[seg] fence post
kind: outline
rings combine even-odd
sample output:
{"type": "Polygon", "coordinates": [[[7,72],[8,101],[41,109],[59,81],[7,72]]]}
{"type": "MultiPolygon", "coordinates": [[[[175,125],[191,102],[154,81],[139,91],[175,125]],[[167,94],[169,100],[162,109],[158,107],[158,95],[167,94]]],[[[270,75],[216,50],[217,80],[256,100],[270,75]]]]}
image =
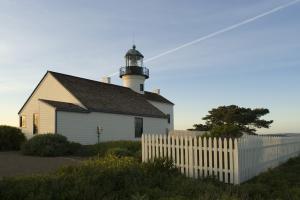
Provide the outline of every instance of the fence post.
{"type": "Polygon", "coordinates": [[[189,177],[193,177],[194,175],[193,170],[194,162],[193,157],[194,159],[193,154],[193,140],[192,136],[189,136],[189,160],[188,164],[189,168],[189,177]]]}
{"type": "Polygon", "coordinates": [[[198,145],[199,159],[199,166],[198,164],[199,168],[199,176],[202,177],[203,175],[203,155],[202,157],[203,153],[202,143],[202,139],[203,138],[199,137],[198,143],[199,147],[198,145]]]}
{"type": "Polygon", "coordinates": [[[198,178],[198,165],[199,167],[198,162],[198,150],[197,137],[193,137],[193,143],[194,159],[193,165],[194,173],[194,178],[198,178]]]}
{"type": "Polygon", "coordinates": [[[176,165],[179,166],[180,166],[180,159],[179,150],[180,148],[179,143],[179,139],[178,134],[175,139],[176,143],[176,165]]]}
{"type": "Polygon", "coordinates": [[[184,147],[185,151],[185,157],[184,155],[185,159],[185,175],[188,176],[189,174],[189,170],[188,172],[189,168],[189,159],[188,144],[188,136],[186,136],[184,137],[184,141],[185,147],[184,145],[185,149],[184,147]]]}
{"type": "Polygon", "coordinates": [[[211,137],[209,137],[208,141],[209,145],[208,143],[209,147],[209,175],[212,176],[213,167],[212,164],[212,150],[213,152],[212,145],[212,141],[211,137]]]}
{"type": "Polygon", "coordinates": [[[215,177],[218,177],[218,169],[217,165],[218,161],[218,150],[217,139],[216,136],[213,140],[213,144],[214,156],[214,161],[213,172],[215,177]]]}
{"type": "Polygon", "coordinates": [[[159,147],[158,136],[156,133],[155,138],[155,158],[159,158],[159,147]]]}
{"type": "Polygon", "coordinates": [[[180,136],[180,149],[181,153],[180,151],[181,155],[180,162],[181,173],[184,173],[184,149],[183,140],[183,136],[180,136]]]}
{"type": "Polygon", "coordinates": [[[240,184],[240,179],[239,175],[240,177],[239,170],[239,146],[238,144],[239,140],[235,139],[234,140],[234,152],[233,156],[234,155],[233,159],[234,163],[234,184],[240,184]]]}
{"type": "Polygon", "coordinates": [[[176,157],[175,153],[175,149],[176,151],[175,147],[176,149],[175,142],[175,138],[173,135],[171,139],[172,141],[172,158],[173,162],[176,158],[175,155],[176,157]]]}
{"type": "Polygon", "coordinates": [[[171,138],[169,134],[167,138],[168,142],[167,141],[168,145],[168,153],[167,156],[168,154],[168,159],[171,159],[171,140],[170,142],[171,138]]]}
{"type": "Polygon", "coordinates": [[[220,137],[218,141],[218,145],[219,161],[219,179],[222,183],[223,179],[223,168],[224,170],[223,163],[223,145],[222,145],[223,143],[221,138],[220,137]]]}
{"type": "Polygon", "coordinates": [[[204,177],[207,177],[208,168],[207,165],[208,167],[207,156],[207,138],[205,137],[202,139],[204,140],[203,143],[204,159],[204,168],[203,166],[204,170],[204,177]]]}
{"type": "Polygon", "coordinates": [[[234,163],[234,157],[233,153],[234,149],[233,139],[231,137],[229,140],[229,161],[230,169],[229,173],[230,179],[230,183],[234,183],[233,176],[234,178],[234,165],[233,167],[234,163]]]}
{"type": "Polygon", "coordinates": [[[142,162],[145,162],[145,148],[146,144],[145,146],[145,140],[144,142],[145,138],[145,134],[142,134],[142,140],[141,138],[142,142],[142,162]]]}
{"type": "Polygon", "coordinates": [[[224,138],[224,149],[223,147],[224,153],[224,172],[225,170],[224,175],[224,182],[227,183],[228,183],[228,145],[227,138],[224,138]]]}
{"type": "Polygon", "coordinates": [[[163,153],[163,157],[167,157],[167,144],[166,143],[167,139],[165,134],[163,137],[163,142],[164,148],[163,153]]]}
{"type": "Polygon", "coordinates": [[[151,135],[151,142],[152,146],[151,144],[152,148],[152,159],[153,161],[156,157],[155,156],[155,145],[156,147],[155,140],[155,135],[151,135]]]}
{"type": "Polygon", "coordinates": [[[148,152],[148,160],[151,160],[153,156],[152,155],[152,144],[151,135],[148,134],[147,136],[148,146],[148,150],[147,148],[148,152]]]}

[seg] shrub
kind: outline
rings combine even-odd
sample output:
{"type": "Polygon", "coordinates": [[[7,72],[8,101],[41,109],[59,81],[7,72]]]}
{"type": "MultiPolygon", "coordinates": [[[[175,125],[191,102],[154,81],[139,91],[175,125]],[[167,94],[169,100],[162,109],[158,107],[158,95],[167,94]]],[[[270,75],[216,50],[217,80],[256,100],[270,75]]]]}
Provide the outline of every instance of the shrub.
{"type": "Polygon", "coordinates": [[[293,161],[267,172],[249,181],[238,186],[231,185],[218,182],[212,179],[195,179],[187,178],[180,174],[171,161],[161,159],[148,163],[140,163],[136,159],[129,157],[124,157],[120,158],[110,155],[103,158],[85,161],[82,165],[76,166],[63,167],[55,173],[41,176],[36,176],[12,178],[6,178],[0,181],[0,199],[46,200],[59,199],[97,199],[114,200],[118,199],[127,200],[133,200],[137,199],[144,200],[210,200],[214,199],[227,200],[273,199],[300,199],[300,194],[299,185],[300,179],[299,175],[300,171],[300,157],[293,160],[293,161]],[[274,186],[273,182],[274,178],[278,181],[274,186]]]}
{"type": "Polygon", "coordinates": [[[79,143],[74,142],[70,142],[68,146],[68,154],[73,154],[71,155],[76,154],[77,154],[77,152],[81,151],[81,150],[83,146],[79,143]]]}
{"type": "Polygon", "coordinates": [[[21,131],[21,130],[15,127],[7,126],[2,125],[1,127],[0,125],[0,151],[13,150],[19,150],[22,144],[26,141],[26,137],[25,136],[21,131]]]}
{"type": "Polygon", "coordinates": [[[141,154],[141,142],[137,141],[111,141],[109,142],[103,142],[99,144],[91,145],[84,145],[76,154],[76,155],[81,156],[97,156],[101,157],[105,156],[110,149],[117,148],[125,149],[129,151],[131,156],[132,155],[139,157],[141,154]]]}
{"type": "Polygon", "coordinates": [[[70,143],[67,139],[67,138],[61,135],[57,134],[53,134],[49,133],[49,134],[36,135],[25,143],[22,147],[22,153],[25,155],[46,156],[60,156],[72,154],[72,153],[80,148],[81,145],[77,143],[70,143]]]}
{"type": "Polygon", "coordinates": [[[173,174],[177,172],[178,172],[178,170],[175,166],[173,161],[165,158],[157,158],[150,162],[144,163],[142,164],[144,169],[150,174],[155,173],[165,173],[169,174],[169,173],[173,174]]]}
{"type": "Polygon", "coordinates": [[[32,200],[39,199],[99,199],[114,200],[118,199],[131,200],[135,199],[154,200],[159,199],[163,200],[172,199],[176,200],[191,199],[219,199],[223,191],[218,188],[215,182],[210,181],[206,188],[204,182],[205,181],[189,179],[180,174],[170,161],[161,159],[148,163],[142,164],[135,159],[130,157],[126,157],[118,158],[109,154],[108,156],[98,159],[86,161],[81,166],[73,166],[65,167],[50,175],[15,178],[10,178],[0,181],[0,199],[6,199],[10,196],[10,199],[28,199],[32,200]],[[207,196],[207,198],[202,198],[202,196],[207,196]]]}
{"type": "Polygon", "coordinates": [[[111,148],[110,150],[109,148],[106,154],[115,156],[121,158],[119,157],[133,156],[133,155],[128,149],[122,148],[111,148]]]}

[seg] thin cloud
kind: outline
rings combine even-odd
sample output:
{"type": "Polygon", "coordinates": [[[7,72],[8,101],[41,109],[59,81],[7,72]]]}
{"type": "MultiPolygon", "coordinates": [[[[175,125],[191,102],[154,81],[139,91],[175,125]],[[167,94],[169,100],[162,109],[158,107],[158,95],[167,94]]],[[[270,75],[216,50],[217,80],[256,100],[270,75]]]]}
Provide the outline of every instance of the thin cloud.
{"type": "MultiPolygon", "coordinates": [[[[299,3],[300,0],[295,0],[288,3],[284,4],[283,4],[268,11],[248,19],[242,21],[238,23],[225,28],[219,30],[202,37],[201,37],[190,42],[188,42],[175,48],[168,50],[155,56],[149,58],[144,61],[145,63],[148,62],[152,61],[164,56],[175,52],[182,49],[198,43],[217,36],[221,34],[225,33],[238,28],[242,26],[255,21],[259,19],[264,17],[282,10],[293,5],[297,3],[299,3]]],[[[114,76],[118,74],[118,72],[116,72],[108,76],[110,77],[114,76]]]]}

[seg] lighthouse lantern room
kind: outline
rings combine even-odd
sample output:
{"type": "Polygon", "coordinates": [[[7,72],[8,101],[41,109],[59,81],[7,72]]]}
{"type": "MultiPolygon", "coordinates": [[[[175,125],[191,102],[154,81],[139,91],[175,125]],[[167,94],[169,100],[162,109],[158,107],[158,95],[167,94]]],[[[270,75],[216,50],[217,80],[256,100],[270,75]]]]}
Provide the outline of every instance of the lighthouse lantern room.
{"type": "Polygon", "coordinates": [[[144,84],[145,80],[149,78],[149,69],[143,66],[143,60],[144,56],[137,50],[135,45],[133,45],[132,49],[128,50],[125,56],[125,67],[121,67],[120,70],[120,78],[122,78],[123,84],[123,86],[130,88],[135,91],[139,93],[144,94],[144,84]]]}

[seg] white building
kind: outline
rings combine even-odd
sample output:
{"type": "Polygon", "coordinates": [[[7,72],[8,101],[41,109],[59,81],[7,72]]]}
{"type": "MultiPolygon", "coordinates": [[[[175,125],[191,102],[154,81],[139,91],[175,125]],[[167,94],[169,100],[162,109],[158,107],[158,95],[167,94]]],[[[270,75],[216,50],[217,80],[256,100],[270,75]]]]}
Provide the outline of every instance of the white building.
{"type": "Polygon", "coordinates": [[[155,133],[164,134],[174,129],[174,120],[173,108],[174,104],[159,94],[159,89],[155,92],[150,92],[144,91],[144,81],[149,78],[149,70],[143,66],[143,55],[133,47],[125,54],[126,63],[125,67],[120,67],[120,77],[123,81],[123,86],[111,84],[109,78],[102,82],[82,78],[54,72],[48,71],[39,83],[18,113],[20,118],[20,127],[27,137],[31,137],[36,134],[53,133],[58,133],[66,136],[69,140],[85,144],[95,144],[98,140],[98,133],[100,133],[100,141],[121,140],[132,140],[140,138],[142,133],[155,133]]]}

